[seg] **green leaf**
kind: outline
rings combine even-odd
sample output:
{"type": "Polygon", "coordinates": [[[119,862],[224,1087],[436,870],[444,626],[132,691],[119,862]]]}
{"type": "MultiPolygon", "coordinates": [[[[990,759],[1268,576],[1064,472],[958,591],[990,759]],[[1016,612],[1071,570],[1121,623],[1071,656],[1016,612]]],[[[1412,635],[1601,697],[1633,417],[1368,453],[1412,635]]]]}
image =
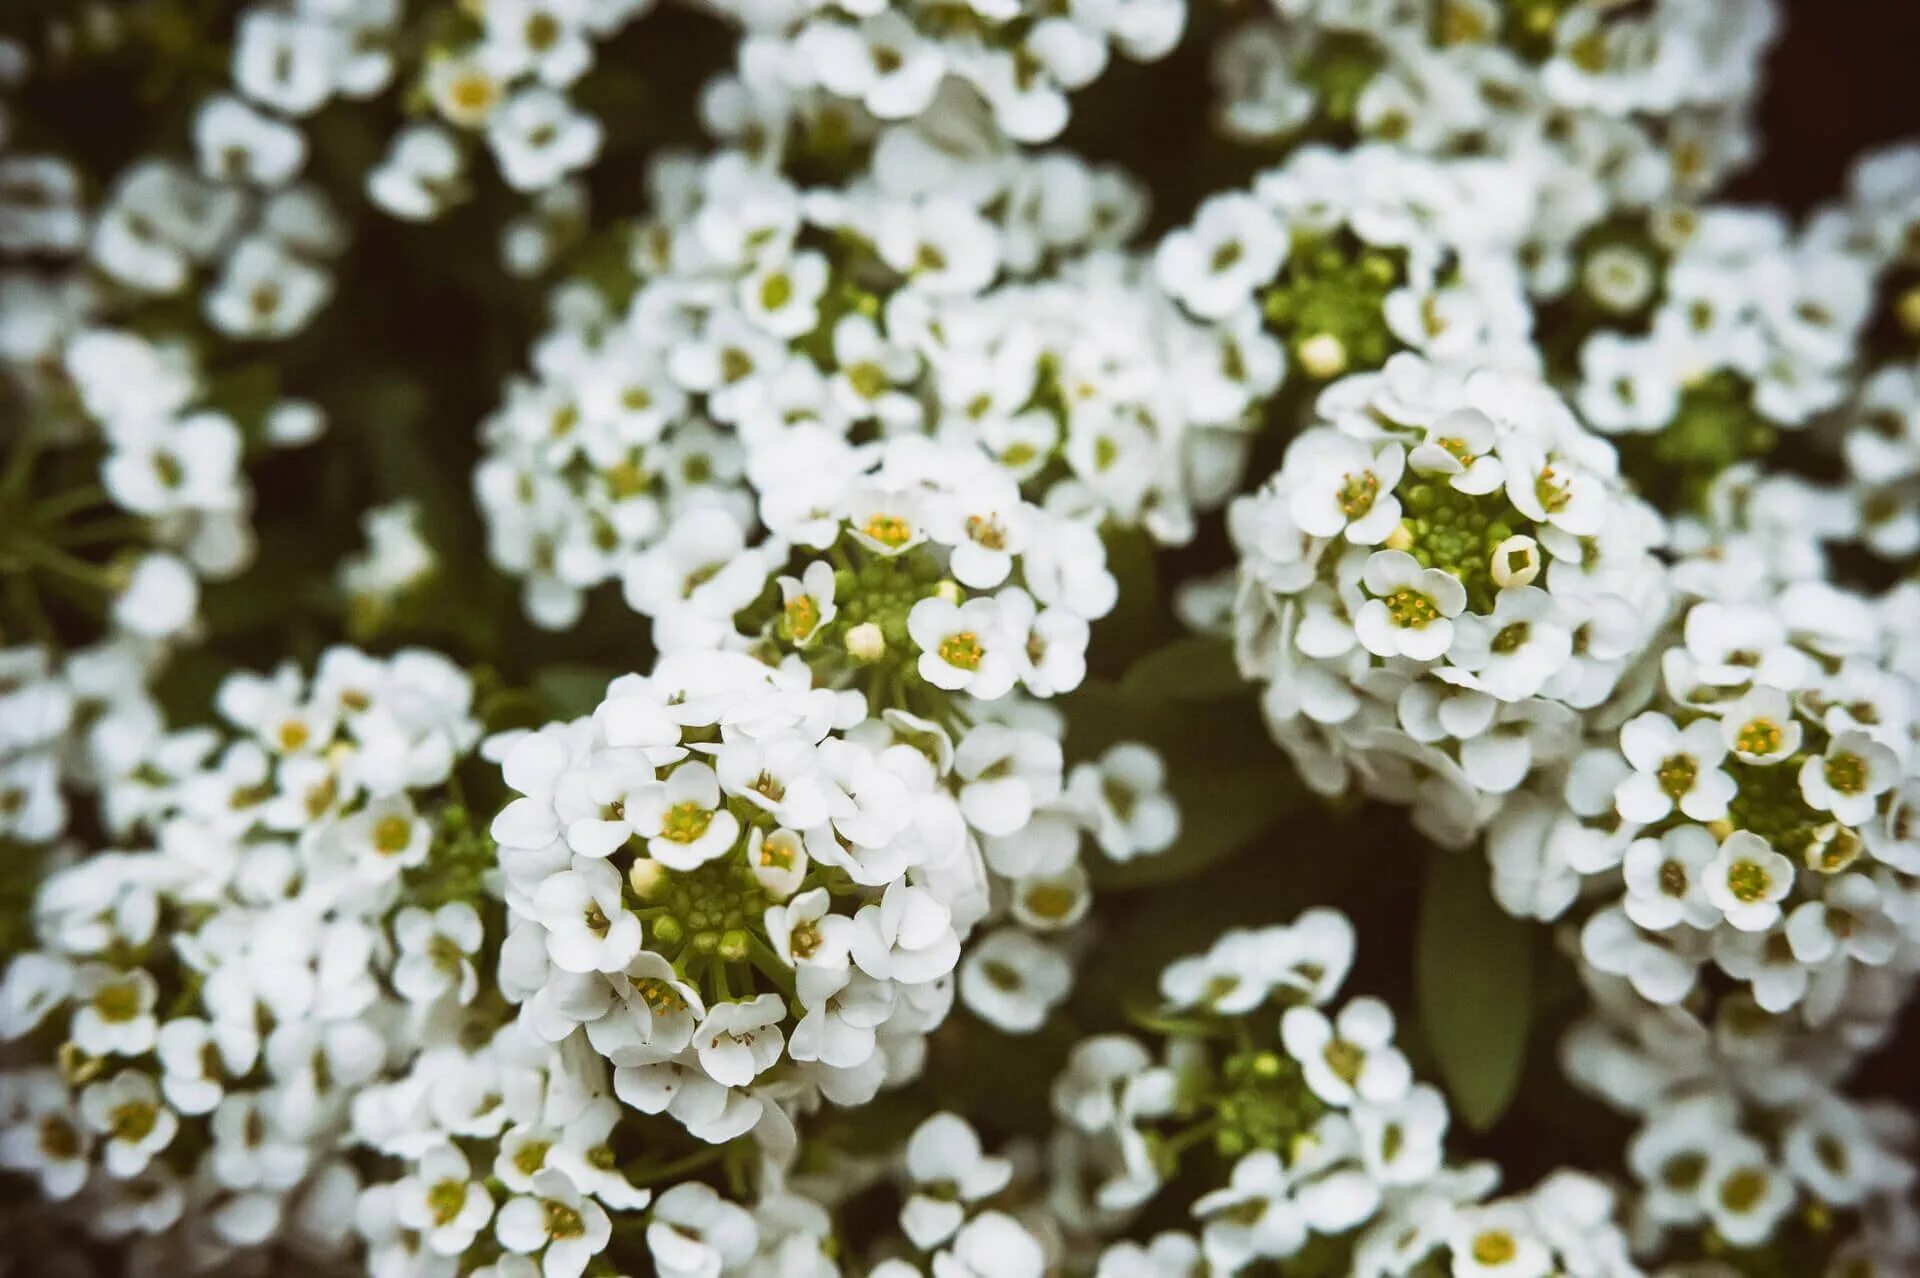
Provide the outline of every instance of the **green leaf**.
{"type": "Polygon", "coordinates": [[[1474,1130],[1484,1130],[1500,1119],[1513,1101],[1523,1070],[1532,1013],[1535,933],[1527,924],[1502,912],[1491,896],[1484,859],[1476,853],[1433,852],[1429,855],[1416,938],[1415,973],[1418,1014],[1454,1111],[1474,1130]]]}
{"type": "Polygon", "coordinates": [[[1216,701],[1250,692],[1249,684],[1241,677],[1229,639],[1210,636],[1187,636],[1156,649],[1134,662],[1120,681],[1121,690],[1132,696],[1175,701],[1216,701]]]}

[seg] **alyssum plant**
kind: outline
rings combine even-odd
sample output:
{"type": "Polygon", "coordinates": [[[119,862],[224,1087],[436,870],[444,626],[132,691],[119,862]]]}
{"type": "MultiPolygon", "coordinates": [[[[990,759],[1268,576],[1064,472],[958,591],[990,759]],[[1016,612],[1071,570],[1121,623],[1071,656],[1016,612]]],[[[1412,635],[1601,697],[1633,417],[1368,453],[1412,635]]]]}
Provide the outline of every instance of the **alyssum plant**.
{"type": "Polygon", "coordinates": [[[1721,194],[1759,152],[1752,117],[1778,24],[1772,0],[1281,0],[1249,9],[1158,1],[158,0],[21,4],[0,27],[0,1274],[755,1278],[1335,1278],[1890,1278],[1920,1272],[1919,1126],[1862,1078],[1901,1043],[1920,945],[1920,144],[1859,158],[1844,195],[1800,218],[1721,194]]]}

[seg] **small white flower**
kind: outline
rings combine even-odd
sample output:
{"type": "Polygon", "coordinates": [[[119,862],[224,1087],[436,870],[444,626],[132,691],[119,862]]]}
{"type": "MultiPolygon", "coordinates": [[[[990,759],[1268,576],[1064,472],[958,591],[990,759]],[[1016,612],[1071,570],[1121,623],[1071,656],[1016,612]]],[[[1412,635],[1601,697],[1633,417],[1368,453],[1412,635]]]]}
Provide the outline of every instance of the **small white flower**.
{"type": "Polygon", "coordinates": [[[1899,780],[1898,760],[1893,751],[1859,730],[1838,733],[1829,743],[1823,755],[1807,758],[1799,772],[1799,791],[1809,806],[1830,813],[1849,826],[1864,826],[1874,817],[1879,797],[1899,780]]]}
{"type": "Polygon", "coordinates": [[[649,856],[670,870],[689,871],[728,852],[740,832],[738,819],[724,807],[719,779],[711,766],[689,761],[676,768],[664,781],[638,789],[626,803],[627,819],[638,833],[647,839],[649,856]]]}
{"type": "Polygon", "coordinates": [[[948,691],[965,692],[984,701],[1004,696],[1012,687],[1019,669],[1008,651],[998,606],[992,599],[972,599],[959,606],[935,595],[916,602],[908,617],[908,632],[920,651],[917,667],[921,677],[934,686],[948,691]]]}
{"type": "Polygon", "coordinates": [[[539,885],[532,903],[534,916],[546,930],[546,952],[557,967],[574,974],[623,971],[640,951],[643,942],[641,921],[623,904],[623,879],[617,867],[602,859],[575,856],[570,869],[549,876],[539,885]]]}
{"type": "Polygon", "coordinates": [[[1412,1084],[1411,1066],[1393,1044],[1395,1025],[1391,1011],[1379,999],[1359,998],[1350,1001],[1334,1021],[1313,1007],[1291,1007],[1281,1021],[1282,1040],[1289,1054],[1301,1064],[1308,1086],[1327,1103],[1343,1107],[1361,1099],[1375,1103],[1392,1103],[1404,1097],[1412,1084]]]}
{"type": "Polygon", "coordinates": [[[762,994],[751,1000],[716,1004],[694,1031],[694,1042],[701,1065],[715,1082],[728,1087],[744,1087],[780,1060],[786,1039],[780,1027],[786,1016],[784,1002],[775,994],[762,994]]]}
{"type": "Polygon", "coordinates": [[[965,1221],[969,1205],[997,1194],[1008,1185],[1014,1168],[1006,1159],[984,1155],[977,1132],[962,1118],[951,1113],[939,1113],[922,1122],[909,1139],[905,1151],[905,1166],[916,1187],[901,1209],[901,1227],[915,1247],[929,1251],[951,1238],[965,1221]]]}
{"type": "Polygon", "coordinates": [[[459,1256],[493,1217],[493,1201],[485,1186],[472,1178],[467,1158],[450,1143],[428,1149],[417,1161],[411,1173],[396,1184],[395,1215],[401,1224],[422,1234],[430,1251],[442,1256],[459,1256]]]}
{"type": "Polygon", "coordinates": [[[960,969],[959,992],[967,1007],[985,1021],[1008,1033],[1030,1033],[1042,1027],[1052,1010],[1064,1000],[1071,986],[1072,966],[1057,950],[1018,928],[1002,928],[970,946],[960,969]]]}
{"type": "Polygon", "coordinates": [[[81,968],[75,976],[73,994],[77,1007],[67,1031],[74,1045],[92,1056],[138,1056],[154,1049],[159,1027],[154,1011],[159,989],[152,975],[140,968],[121,971],[102,964],[90,964],[81,968]]]}
{"type": "Polygon", "coordinates": [[[1301,528],[1315,537],[1330,538],[1342,535],[1355,545],[1379,545],[1399,526],[1403,509],[1394,491],[1405,469],[1405,455],[1399,444],[1387,443],[1376,449],[1342,435],[1310,434],[1303,441],[1314,447],[1295,450],[1304,456],[1288,458],[1289,470],[1299,467],[1299,479],[1290,492],[1289,509],[1301,528]]]}
{"type": "Polygon", "coordinates": [[[1465,588],[1455,576],[1440,569],[1422,568],[1412,555],[1399,551],[1377,551],[1368,557],[1361,578],[1370,596],[1355,615],[1355,632],[1368,651],[1383,657],[1403,656],[1420,661],[1434,661],[1447,653],[1454,637],[1454,618],[1464,610],[1467,600],[1465,588]]]}
{"type": "Polygon", "coordinates": [[[1781,762],[1798,752],[1803,738],[1803,728],[1794,713],[1787,693],[1768,687],[1756,687],[1728,707],[1721,718],[1723,738],[1729,751],[1743,762],[1768,765],[1781,762]]]}
{"type": "Polygon", "coordinates": [[[513,1198],[501,1208],[495,1222],[495,1236],[506,1250],[521,1255],[542,1254],[541,1272],[544,1278],[577,1278],[611,1238],[611,1221],[602,1207],[591,1198],[584,1198],[568,1176],[557,1170],[544,1170],[534,1177],[534,1195],[513,1198]]]}
{"type": "Polygon", "coordinates": [[[1772,927],[1781,915],[1780,903],[1793,886],[1795,871],[1791,860],[1772,849],[1764,837],[1742,830],[1729,833],[1712,862],[1704,869],[1703,878],[1707,899],[1724,914],[1731,925],[1749,933],[1772,927]]]}
{"type": "Polygon", "coordinates": [[[1664,818],[1677,806],[1685,816],[1701,822],[1723,819],[1738,785],[1720,766],[1728,751],[1718,721],[1710,718],[1696,719],[1683,729],[1659,711],[1648,711],[1625,723],[1620,732],[1621,750],[1634,771],[1618,784],[1614,799],[1621,817],[1646,825],[1664,818]]]}
{"type": "Polygon", "coordinates": [[[1709,866],[1721,851],[1712,834],[1700,826],[1684,825],[1668,830],[1658,838],[1638,838],[1628,847],[1622,866],[1627,893],[1624,909],[1638,926],[1661,932],[1683,922],[1694,928],[1710,928],[1722,914],[1706,893],[1704,882],[1709,866]]]}
{"type": "Polygon", "coordinates": [[[1077,817],[1088,824],[1102,851],[1116,862],[1163,852],[1178,838],[1181,826],[1180,809],[1167,789],[1165,765],[1158,751],[1141,743],[1123,742],[1110,747],[1095,761],[1075,765],[1067,784],[1067,798],[1077,817]]]}
{"type": "Polygon", "coordinates": [[[425,1005],[451,992],[461,1006],[471,1003],[478,991],[478,978],[472,960],[484,938],[481,920],[473,906],[461,900],[444,904],[431,913],[418,907],[405,907],[394,916],[393,933],[400,952],[393,971],[394,986],[407,1000],[425,1005]]]}
{"type": "Polygon", "coordinates": [[[163,1103],[151,1075],[127,1068],[108,1080],[89,1085],[80,1095],[79,1108],[83,1120],[92,1131],[107,1139],[102,1159],[107,1173],[124,1180],[142,1173],[159,1153],[170,1145],[179,1127],[177,1115],[163,1103]]]}
{"type": "Polygon", "coordinates": [[[714,1278],[740,1267],[755,1254],[759,1236],[752,1216],[738,1205],[725,1201],[709,1186],[694,1180],[678,1184],[662,1193],[653,1205],[646,1231],[647,1246],[661,1278],[714,1278]]]}
{"type": "Polygon", "coordinates": [[[1794,1204],[1796,1194],[1790,1180],[1770,1163],[1764,1148],[1752,1139],[1738,1136],[1725,1139],[1709,1156],[1700,1191],[1711,1224],[1734,1247],[1756,1247],[1766,1242],[1794,1204]]]}

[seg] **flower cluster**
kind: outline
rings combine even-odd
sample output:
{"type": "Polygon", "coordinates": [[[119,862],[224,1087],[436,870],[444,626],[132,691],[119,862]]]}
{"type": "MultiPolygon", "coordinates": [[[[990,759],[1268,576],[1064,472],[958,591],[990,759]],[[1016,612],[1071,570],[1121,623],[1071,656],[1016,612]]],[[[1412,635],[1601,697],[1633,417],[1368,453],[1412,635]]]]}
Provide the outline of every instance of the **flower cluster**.
{"type": "Polygon", "coordinates": [[[271,677],[229,676],[218,696],[230,732],[190,729],[123,746],[117,774],[102,778],[105,809],[124,820],[130,850],[97,852],[48,877],[32,908],[37,946],[14,958],[0,987],[0,1034],[11,1046],[0,1079],[0,1165],[36,1180],[42,1195],[95,1240],[124,1240],[147,1265],[199,1272],[260,1246],[286,1247],[320,1261],[347,1253],[357,1180],[343,1137],[355,1091],[410,1054],[410,1029],[446,996],[464,1004],[475,998],[481,862],[457,837],[458,819],[429,806],[477,735],[468,680],[441,657],[412,651],[385,660],[335,648],[307,681],[290,667],[271,677]],[[444,898],[434,914],[402,900],[444,898]]]}
{"type": "Polygon", "coordinates": [[[1920,966],[1911,929],[1916,848],[1906,811],[1914,791],[1916,689],[1883,659],[1884,623],[1871,602],[1819,582],[1801,582],[1762,597],[1707,597],[1691,602],[1649,650],[1639,692],[1611,707],[1616,726],[1597,732],[1542,785],[1541,797],[1514,804],[1492,831],[1490,849],[1508,908],[1545,917],[1558,915],[1582,895],[1593,908],[1582,928],[1582,954],[1598,970],[1626,978],[1649,1001],[1670,1005],[1689,997],[1707,964],[1747,988],[1758,1007],[1775,1014],[1797,1008],[1814,1025],[1831,1017],[1863,970],[1885,969],[1907,980],[1920,966]]]}
{"type": "Polygon", "coordinates": [[[1057,1156],[1074,1164],[1072,1177],[1056,1183],[1056,1212],[1068,1223],[1110,1235],[1175,1177],[1205,1158],[1214,1174],[1191,1206],[1197,1234],[1163,1233],[1149,1243],[1113,1242],[1100,1256],[1098,1272],[1109,1275],[1183,1273],[1203,1262],[1211,1273],[1234,1274],[1267,1262],[1380,1278],[1437,1272],[1478,1276],[1563,1273],[1618,1278],[1636,1276],[1609,1189],[1580,1173],[1558,1172],[1525,1197],[1487,1201],[1499,1177],[1491,1165],[1449,1165],[1444,1148],[1450,1117],[1443,1093],[1419,1081],[1395,1041],[1395,1019],[1385,1003],[1362,995],[1332,1007],[1353,962],[1356,938],[1351,923],[1338,912],[1315,909],[1291,924],[1227,932],[1204,954],[1178,960],[1161,974],[1159,1004],[1141,1023],[1166,1039],[1158,1056],[1134,1036],[1105,1034],[1079,1043],[1054,1088],[1054,1107],[1062,1126],[1057,1156]]]}
{"type": "Polygon", "coordinates": [[[1862,1103],[1838,1088],[1836,1068],[1845,1070],[1847,1057],[1804,1039],[1783,1055],[1779,1034],[1751,1016],[1731,1016],[1711,1033],[1672,1009],[1651,1008],[1616,977],[1595,976],[1596,1011],[1568,1033],[1562,1052],[1569,1078],[1639,1124],[1625,1150],[1640,1248],[1679,1261],[1711,1258],[1798,1273],[1904,1274],[1920,1261],[1920,1221],[1910,1199],[1917,1176],[1910,1116],[1887,1103],[1862,1103]]]}
{"type": "MultiPolygon", "coordinates": [[[[232,578],[253,558],[252,493],[242,466],[247,453],[311,442],[324,425],[314,405],[275,393],[265,366],[240,353],[239,343],[287,337],[307,325],[332,292],[326,260],[340,249],[341,233],[323,198],[304,186],[264,194],[163,160],[145,160],[124,173],[95,217],[81,217],[86,258],[57,274],[0,272],[7,321],[0,347],[0,367],[32,444],[9,456],[7,492],[20,495],[0,531],[0,555],[20,564],[31,587],[9,599],[11,629],[40,639],[54,634],[61,609],[108,610],[114,628],[149,640],[178,636],[195,622],[202,580],[232,578]],[[224,342],[212,342],[174,309],[184,300],[224,342]]],[[[13,193],[28,208],[48,192],[24,181],[13,193]]],[[[46,159],[35,182],[72,170],[46,159]]],[[[66,247],[44,238],[28,248],[66,247]]]]}
{"type": "Polygon", "coordinates": [[[1338,0],[1274,0],[1273,13],[1233,27],[1213,49],[1218,118],[1224,133],[1265,147],[1333,136],[1425,155],[1498,154],[1512,159],[1511,179],[1534,190],[1541,205],[1527,233],[1529,272],[1538,290],[1557,295],[1570,281],[1573,251],[1581,236],[1617,212],[1700,198],[1751,157],[1757,145],[1748,120],[1760,85],[1759,68],[1779,24],[1769,0],[1707,5],[1668,0],[1631,9],[1599,0],[1427,0],[1357,5],[1338,0]]]}
{"type": "Polygon", "coordinates": [[[552,1043],[583,1040],[613,1064],[614,1093],[641,1112],[670,1114],[701,1140],[722,1143],[755,1127],[779,1096],[814,1095],[853,1105],[920,1072],[927,1034],[948,1016],[958,965],[962,997],[982,1015],[1014,1031],[1036,1028],[1070,982],[1066,958],[1035,937],[1072,926],[1088,909],[1088,882],[1076,851],[1084,827],[1117,857],[1165,847],[1176,829],[1151,752],[1120,749],[1064,778],[1058,720],[1017,703],[962,712],[964,731],[857,692],[818,686],[799,657],[772,667],[744,653],[691,649],[665,655],[650,675],[617,678],[591,716],[519,736],[504,753],[505,781],[519,795],[493,821],[511,920],[500,985],[535,1036],[552,1043]],[[1006,913],[1026,930],[998,930],[962,960],[962,939],[980,922],[1006,913]]]}
{"type": "MultiPolygon", "coordinates": [[[[1867,153],[1830,203],[1789,208],[1754,128],[1766,59],[1788,103],[1819,96],[1772,0],[837,0],[92,0],[0,6],[0,814],[0,1269],[79,1275],[308,1273],[379,1278],[1225,1278],[1891,1278],[1920,1272],[1920,1127],[1872,1081],[1912,1045],[1920,927],[1920,145],[1867,153]]],[[[1899,6],[1861,6],[1836,32],[1912,25],[1899,6]]]]}
{"type": "Polygon", "coordinates": [[[1528,366],[1536,360],[1529,342],[1532,318],[1517,263],[1520,239],[1532,213],[1527,189],[1499,161],[1435,161],[1382,145],[1344,151],[1310,146],[1259,178],[1250,191],[1213,195],[1202,204],[1190,225],[1169,234],[1158,245],[1155,262],[1162,285],[1192,313],[1226,331],[1247,367],[1254,396],[1274,393],[1290,365],[1315,384],[1380,365],[1399,350],[1528,366]]]}
{"type": "Polygon", "coordinates": [[[1801,429],[1845,398],[1857,340],[1873,309],[1872,278],[1866,260],[1815,233],[1796,236],[1778,213],[1735,208],[1672,209],[1633,227],[1617,222],[1582,242],[1576,295],[1598,320],[1579,343],[1577,404],[1592,427],[1610,435],[1649,437],[1635,474],[1647,488],[1697,500],[1700,488],[1737,460],[1766,452],[1780,429],[1801,429]]]}
{"type": "Polygon", "coordinates": [[[1624,490],[1611,447],[1587,432],[1548,387],[1528,375],[1436,365],[1401,354],[1380,372],[1343,378],[1320,395],[1320,423],[1293,439],[1281,468],[1257,494],[1235,500],[1230,522],[1241,556],[1234,631],[1243,674],[1266,683],[1261,705],[1277,738],[1313,787],[1334,794],[1351,784],[1413,807],[1416,824],[1440,841],[1458,844],[1479,830],[1534,770],[1565,758],[1579,744],[1583,713],[1605,703],[1659,621],[1668,584],[1651,551],[1663,537],[1658,517],[1624,490]]]}
{"type": "MultiPolygon", "coordinates": [[[[1186,19],[1186,0],[1118,0],[1094,5],[1054,6],[1031,0],[991,0],[958,7],[917,0],[840,7],[815,0],[769,4],[738,0],[704,0],[745,26],[736,78],[727,88],[747,101],[733,107],[764,121],[818,120],[832,104],[850,106],[868,121],[891,122],[986,107],[999,134],[1023,142],[1046,142],[1058,135],[1069,119],[1068,94],[1089,84],[1105,71],[1114,51],[1141,62],[1160,59],[1178,44],[1186,19]]],[[[841,132],[861,127],[857,120],[835,122],[841,132]]]]}
{"type": "Polygon", "coordinates": [[[815,454],[858,439],[929,430],[938,405],[977,401],[979,438],[1032,470],[1062,452],[1060,412],[1027,411],[1062,396],[1039,382],[1045,350],[1013,350],[1003,361],[940,350],[948,302],[977,295],[1003,274],[1028,275],[1054,256],[1118,240],[1140,217],[1138,193],[1119,178],[1066,157],[993,156],[970,169],[967,183],[936,173],[928,139],[903,130],[876,157],[876,176],[841,189],[804,189],[732,152],[654,169],[657,217],[623,236],[629,251],[612,276],[566,287],[556,295],[556,326],[535,349],[536,379],[516,382],[482,432],[490,450],[474,476],[495,562],[525,580],[527,610],[542,625],[565,628],[578,617],[586,589],[621,579],[630,605],[651,616],[664,607],[636,564],[673,535],[739,552],[756,529],[754,480],[773,474],[792,485],[790,520],[828,501],[829,461],[815,454]],[[928,365],[938,355],[947,376],[939,396],[928,392],[928,365]]]}

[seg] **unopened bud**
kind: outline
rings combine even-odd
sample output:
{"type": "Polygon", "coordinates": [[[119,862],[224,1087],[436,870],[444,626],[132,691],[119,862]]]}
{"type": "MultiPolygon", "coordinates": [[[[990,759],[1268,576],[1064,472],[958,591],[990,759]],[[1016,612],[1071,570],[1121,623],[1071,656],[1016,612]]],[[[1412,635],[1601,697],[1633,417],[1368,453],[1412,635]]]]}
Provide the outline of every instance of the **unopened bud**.
{"type": "Polygon", "coordinates": [[[635,860],[628,872],[628,882],[637,897],[642,900],[650,900],[664,881],[667,870],[657,862],[645,856],[635,860]]]}
{"type": "Polygon", "coordinates": [[[882,630],[876,623],[868,622],[850,628],[846,635],[845,644],[849,655],[855,660],[864,664],[869,664],[879,660],[885,652],[886,644],[882,630]]]}
{"type": "Polygon", "coordinates": [[[1490,561],[1490,571],[1495,584],[1503,588],[1530,585],[1538,576],[1541,568],[1539,547],[1534,538],[1524,535],[1515,535],[1504,540],[1493,550],[1490,561]]]}
{"type": "Polygon", "coordinates": [[[1296,347],[1296,355],[1302,368],[1312,377],[1322,380],[1334,378],[1346,370],[1348,357],[1344,344],[1335,336],[1329,333],[1319,333],[1301,340],[1296,347]]]}

